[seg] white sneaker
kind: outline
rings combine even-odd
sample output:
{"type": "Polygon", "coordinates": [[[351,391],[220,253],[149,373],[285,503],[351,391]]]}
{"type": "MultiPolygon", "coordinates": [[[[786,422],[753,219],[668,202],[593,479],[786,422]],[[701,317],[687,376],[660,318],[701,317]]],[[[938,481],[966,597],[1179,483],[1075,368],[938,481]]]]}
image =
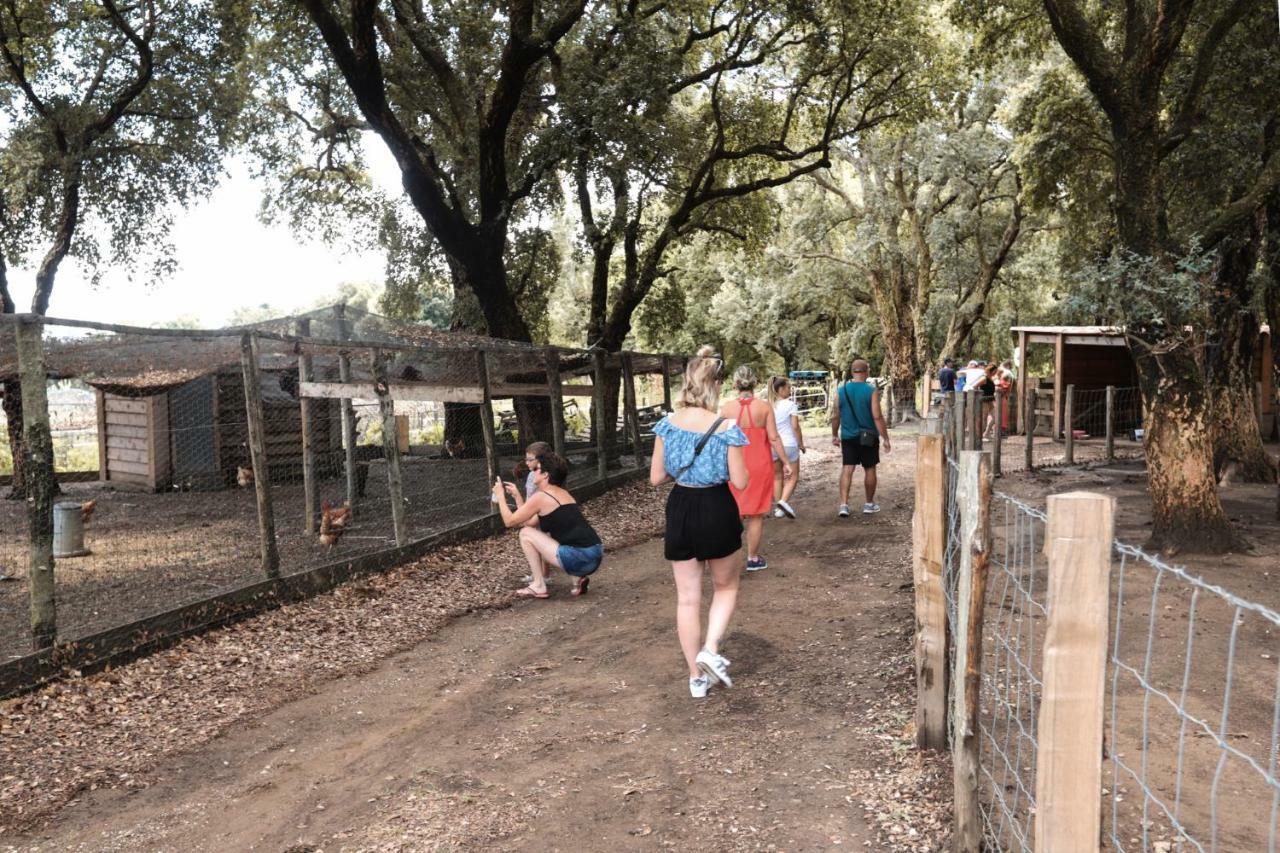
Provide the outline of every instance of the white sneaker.
{"type": "Polygon", "coordinates": [[[689,678],[689,687],[692,698],[699,699],[706,697],[711,683],[709,677],[705,674],[694,678],[689,678]]]}
{"type": "Polygon", "coordinates": [[[796,518],[796,513],[789,503],[785,501],[778,501],[778,507],[779,511],[788,517],[794,519],[796,518]]]}
{"type": "Polygon", "coordinates": [[[783,510],[779,507],[773,512],[773,517],[779,519],[787,517],[783,510]]]}
{"type": "Polygon", "coordinates": [[[848,517],[850,514],[849,504],[839,504],[838,514],[839,517],[848,517]]]}
{"type": "Polygon", "coordinates": [[[863,514],[871,514],[878,513],[880,509],[879,505],[875,503],[865,503],[862,510],[863,514]]]}
{"type": "Polygon", "coordinates": [[[727,660],[703,648],[698,654],[695,660],[697,667],[703,672],[704,676],[712,678],[720,682],[726,687],[732,688],[732,680],[728,673],[727,660]]]}

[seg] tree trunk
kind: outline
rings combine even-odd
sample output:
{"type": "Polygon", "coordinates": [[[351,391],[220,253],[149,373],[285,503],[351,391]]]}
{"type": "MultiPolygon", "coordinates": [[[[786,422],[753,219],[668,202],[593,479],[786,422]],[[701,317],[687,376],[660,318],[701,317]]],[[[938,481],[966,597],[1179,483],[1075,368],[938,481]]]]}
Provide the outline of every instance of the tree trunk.
{"type": "Polygon", "coordinates": [[[1275,483],[1276,468],[1263,444],[1255,402],[1256,388],[1254,379],[1256,364],[1254,350],[1258,341],[1259,324],[1251,314],[1240,312],[1234,316],[1221,318],[1216,325],[1221,338],[1219,347],[1213,355],[1210,373],[1215,454],[1214,459],[1215,476],[1220,477],[1227,465],[1233,463],[1238,466],[1237,477],[1239,481],[1251,483],[1275,483]]]}
{"type": "Polygon", "coordinates": [[[1207,553],[1221,553],[1241,546],[1241,541],[1225,515],[1219,499],[1213,468],[1212,411],[1201,365],[1189,351],[1193,348],[1183,345],[1156,353],[1135,346],[1134,353],[1139,372],[1141,389],[1148,412],[1144,442],[1148,468],[1153,527],[1148,547],[1175,551],[1186,550],[1207,553]]]}
{"type": "Polygon", "coordinates": [[[916,385],[919,377],[915,367],[915,341],[910,331],[885,323],[881,331],[886,349],[886,374],[893,392],[894,407],[889,417],[889,423],[916,422],[920,417],[915,401],[916,385]]]}
{"type": "Polygon", "coordinates": [[[23,421],[21,397],[21,384],[16,378],[3,381],[2,398],[3,409],[7,423],[8,440],[12,458],[13,472],[11,487],[7,497],[13,500],[25,500],[27,496],[24,461],[25,447],[23,436],[23,421]]]}

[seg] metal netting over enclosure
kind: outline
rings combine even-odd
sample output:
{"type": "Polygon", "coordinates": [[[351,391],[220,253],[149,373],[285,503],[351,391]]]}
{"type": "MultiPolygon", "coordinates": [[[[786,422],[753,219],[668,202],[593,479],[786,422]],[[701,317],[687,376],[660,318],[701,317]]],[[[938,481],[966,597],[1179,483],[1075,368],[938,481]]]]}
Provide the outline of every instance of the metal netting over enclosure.
{"type": "MultiPolygon", "coordinates": [[[[523,486],[525,446],[543,440],[571,461],[569,488],[593,493],[641,473],[652,445],[652,425],[670,405],[672,378],[685,367],[682,356],[591,351],[513,342],[402,324],[345,305],[222,331],[161,330],[9,314],[0,325],[0,380],[23,389],[22,434],[35,437],[27,450],[36,462],[47,439],[59,494],[24,502],[0,501],[0,579],[0,649],[0,666],[19,663],[34,651],[78,642],[120,631],[182,608],[205,607],[190,618],[217,621],[207,602],[258,596],[265,580],[324,577],[388,566],[444,535],[478,535],[501,526],[489,494],[495,475],[523,486]],[[30,513],[48,513],[53,566],[47,585],[29,567],[43,563],[28,523],[30,513]],[[42,395],[28,395],[32,375],[44,378],[42,395]]],[[[6,441],[0,467],[6,486],[14,474],[6,441]]],[[[137,626],[151,640],[157,632],[137,626]]]]}

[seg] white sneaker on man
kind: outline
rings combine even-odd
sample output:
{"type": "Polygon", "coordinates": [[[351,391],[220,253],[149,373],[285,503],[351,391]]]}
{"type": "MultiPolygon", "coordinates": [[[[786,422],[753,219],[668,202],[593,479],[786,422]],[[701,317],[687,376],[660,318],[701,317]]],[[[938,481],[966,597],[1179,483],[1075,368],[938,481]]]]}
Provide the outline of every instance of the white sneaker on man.
{"type": "Polygon", "coordinates": [[[706,674],[693,678],[689,678],[689,687],[692,698],[700,699],[706,697],[711,683],[709,678],[706,674]]]}
{"type": "Polygon", "coordinates": [[[862,512],[865,514],[872,514],[880,512],[880,508],[878,504],[871,502],[864,504],[862,512]]]}
{"type": "Polygon", "coordinates": [[[849,504],[840,504],[837,513],[839,517],[848,517],[850,514],[849,504]]]}
{"type": "Polygon", "coordinates": [[[777,504],[779,512],[790,518],[795,519],[796,515],[795,511],[787,501],[781,500],[777,504]]]}
{"type": "Polygon", "coordinates": [[[774,510],[773,517],[780,519],[787,517],[783,510],[780,507],[774,510]]]}
{"type": "Polygon", "coordinates": [[[696,665],[703,674],[717,680],[725,686],[731,688],[733,684],[728,672],[728,661],[704,648],[698,654],[695,660],[696,665]]]}

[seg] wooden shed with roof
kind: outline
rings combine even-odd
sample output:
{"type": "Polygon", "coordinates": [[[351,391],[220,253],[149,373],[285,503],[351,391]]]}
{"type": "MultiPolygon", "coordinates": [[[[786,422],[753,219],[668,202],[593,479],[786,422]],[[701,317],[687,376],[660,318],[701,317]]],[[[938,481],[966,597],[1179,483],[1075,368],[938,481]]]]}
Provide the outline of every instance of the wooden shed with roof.
{"type": "MultiPolygon", "coordinates": [[[[1078,391],[1100,390],[1108,387],[1136,387],[1138,382],[1137,370],[1121,328],[1101,326],[1018,326],[1010,329],[1016,336],[1020,365],[1020,381],[1037,384],[1035,413],[1026,413],[1027,393],[1019,393],[1017,403],[1017,423],[1024,426],[1030,422],[1039,431],[1059,438],[1064,434],[1065,390],[1070,385],[1078,391]],[[1046,377],[1034,378],[1028,375],[1028,354],[1031,346],[1053,346],[1052,373],[1046,377]]],[[[1277,405],[1273,358],[1269,328],[1263,325],[1258,344],[1257,403],[1260,425],[1264,439],[1275,437],[1277,405]]]]}

